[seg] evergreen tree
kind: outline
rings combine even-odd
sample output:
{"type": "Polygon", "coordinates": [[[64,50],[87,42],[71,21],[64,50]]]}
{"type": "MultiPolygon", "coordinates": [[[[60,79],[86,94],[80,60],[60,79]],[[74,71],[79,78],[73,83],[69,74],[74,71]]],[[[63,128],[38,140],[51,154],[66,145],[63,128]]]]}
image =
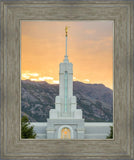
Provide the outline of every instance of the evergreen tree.
{"type": "Polygon", "coordinates": [[[34,127],[35,126],[30,126],[30,124],[29,120],[27,116],[23,116],[21,119],[21,138],[27,139],[25,138],[31,138],[35,139],[36,138],[36,134],[33,129],[34,127]]]}
{"type": "Polygon", "coordinates": [[[109,139],[112,139],[113,137],[113,126],[110,126],[110,134],[105,138],[109,139]]]}

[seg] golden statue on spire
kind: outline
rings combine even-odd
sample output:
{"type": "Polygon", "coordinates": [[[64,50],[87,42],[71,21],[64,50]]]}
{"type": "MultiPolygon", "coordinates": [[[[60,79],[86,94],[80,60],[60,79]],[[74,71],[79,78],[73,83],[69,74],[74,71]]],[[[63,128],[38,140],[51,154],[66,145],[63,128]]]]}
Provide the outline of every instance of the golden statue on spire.
{"type": "Polygon", "coordinates": [[[65,29],[66,36],[67,36],[68,28],[68,26],[66,26],[65,29]]]}

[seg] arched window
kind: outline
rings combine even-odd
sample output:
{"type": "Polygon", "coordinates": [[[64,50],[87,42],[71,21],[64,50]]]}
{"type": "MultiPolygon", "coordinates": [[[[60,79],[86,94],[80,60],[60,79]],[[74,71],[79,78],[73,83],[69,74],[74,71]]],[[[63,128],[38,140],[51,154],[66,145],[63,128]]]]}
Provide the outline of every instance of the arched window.
{"type": "Polygon", "coordinates": [[[61,131],[61,139],[71,139],[71,132],[69,128],[63,128],[61,131]]]}

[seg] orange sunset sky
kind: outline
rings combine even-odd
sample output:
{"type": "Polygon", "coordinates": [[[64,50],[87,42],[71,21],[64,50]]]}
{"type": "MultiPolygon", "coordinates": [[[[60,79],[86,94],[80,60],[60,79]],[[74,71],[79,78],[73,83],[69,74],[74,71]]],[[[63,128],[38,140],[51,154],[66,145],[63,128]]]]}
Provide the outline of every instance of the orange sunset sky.
{"type": "Polygon", "coordinates": [[[59,83],[59,64],[63,61],[65,53],[65,27],[66,25],[70,27],[68,30],[68,55],[69,61],[73,63],[73,77],[74,81],[81,81],[81,82],[94,84],[95,83],[100,83],[112,89],[113,87],[113,21],[21,21],[21,80],[29,79],[33,81],[46,81],[49,83],[55,83],[53,84],[59,83]]]}

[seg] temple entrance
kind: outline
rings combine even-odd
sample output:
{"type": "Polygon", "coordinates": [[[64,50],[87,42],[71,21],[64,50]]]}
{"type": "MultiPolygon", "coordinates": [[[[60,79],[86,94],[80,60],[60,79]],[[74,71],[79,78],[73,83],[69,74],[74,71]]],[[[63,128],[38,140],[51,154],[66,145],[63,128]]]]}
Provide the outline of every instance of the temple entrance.
{"type": "Polygon", "coordinates": [[[71,139],[71,132],[69,128],[63,128],[61,131],[61,139],[71,139]]]}

